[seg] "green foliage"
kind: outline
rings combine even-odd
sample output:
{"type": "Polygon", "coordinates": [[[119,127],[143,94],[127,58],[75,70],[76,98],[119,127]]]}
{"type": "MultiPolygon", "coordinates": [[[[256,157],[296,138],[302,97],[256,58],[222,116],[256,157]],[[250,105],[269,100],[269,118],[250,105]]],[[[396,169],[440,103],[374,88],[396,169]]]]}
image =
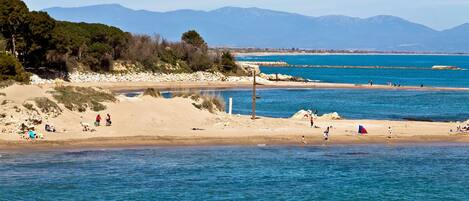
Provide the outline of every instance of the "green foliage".
{"type": "Polygon", "coordinates": [[[127,48],[130,37],[130,34],[124,32],[117,28],[100,24],[75,23],[69,22],[57,22],[52,34],[52,44],[54,44],[55,51],[49,52],[50,63],[54,66],[60,69],[70,69],[70,66],[65,66],[72,61],[76,61],[84,64],[94,71],[110,71],[113,60],[122,58],[127,48]]]}
{"type": "Polygon", "coordinates": [[[117,101],[113,94],[103,91],[92,88],[81,87],[63,86],[59,87],[55,87],[55,91],[52,92],[53,96],[58,102],[62,104],[68,109],[73,111],[75,110],[81,112],[85,111],[89,108],[94,111],[99,111],[107,109],[101,102],[113,102],[117,101]]]}
{"type": "Polygon", "coordinates": [[[32,67],[38,67],[45,64],[47,50],[51,47],[50,41],[52,37],[52,31],[55,26],[55,20],[50,17],[47,13],[43,12],[38,12],[34,11],[29,14],[29,29],[27,33],[27,37],[25,41],[27,49],[26,48],[23,56],[26,62],[26,65],[32,67]]]}
{"type": "Polygon", "coordinates": [[[193,46],[202,50],[202,51],[206,51],[207,49],[207,44],[203,38],[201,37],[199,33],[194,30],[191,30],[184,33],[183,34],[181,38],[182,41],[193,46]]]}
{"type": "Polygon", "coordinates": [[[30,79],[30,74],[26,72],[22,66],[18,61],[17,59],[10,55],[4,54],[5,53],[0,53],[0,81],[9,80],[14,80],[16,81],[25,83],[29,83],[30,79]]]}
{"type": "MultiPolygon", "coordinates": [[[[32,67],[46,66],[61,71],[81,70],[85,71],[90,70],[97,72],[107,72],[112,71],[113,61],[118,60],[126,60],[126,62],[132,63],[140,69],[156,72],[185,72],[204,71],[215,69],[223,62],[221,70],[231,73],[237,71],[232,58],[214,58],[209,55],[207,44],[200,34],[193,30],[184,33],[181,37],[181,42],[169,42],[157,36],[153,37],[142,35],[131,35],[115,27],[99,24],[79,23],[56,21],[44,12],[29,11],[24,2],[20,0],[0,0],[0,33],[5,39],[0,38],[0,51],[7,50],[21,61],[23,66],[32,67]]],[[[25,80],[26,76],[19,76],[18,80],[25,80]]]]}
{"type": "Polygon", "coordinates": [[[238,67],[235,62],[236,62],[235,58],[231,53],[230,51],[224,51],[221,56],[221,66],[223,71],[226,72],[236,72],[238,68],[238,67]]]}
{"type": "Polygon", "coordinates": [[[20,0],[0,0],[0,25],[1,29],[0,30],[3,36],[9,39],[9,44],[8,48],[14,55],[16,50],[16,46],[20,46],[16,42],[25,38],[28,31],[29,10],[24,2],[20,0]]]}

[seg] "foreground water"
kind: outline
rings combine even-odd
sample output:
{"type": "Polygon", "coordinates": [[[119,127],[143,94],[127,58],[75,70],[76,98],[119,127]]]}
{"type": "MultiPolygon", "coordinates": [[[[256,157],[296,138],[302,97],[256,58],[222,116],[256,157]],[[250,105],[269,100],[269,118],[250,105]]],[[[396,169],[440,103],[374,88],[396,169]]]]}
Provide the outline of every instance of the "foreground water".
{"type": "Polygon", "coordinates": [[[354,69],[332,68],[293,68],[271,67],[261,67],[263,73],[273,73],[288,74],[322,82],[367,84],[370,79],[377,84],[385,84],[389,82],[409,86],[418,86],[423,85],[428,86],[451,87],[469,87],[469,60],[469,56],[435,55],[299,55],[295,56],[289,55],[281,56],[257,56],[239,57],[238,59],[242,61],[284,61],[292,65],[308,65],[331,66],[367,66],[390,67],[411,67],[408,69],[354,69]],[[455,71],[447,70],[443,71],[433,70],[422,70],[430,68],[435,65],[439,65],[456,66],[467,70],[455,71]]]}
{"type": "Polygon", "coordinates": [[[466,169],[469,165],[469,145],[361,145],[360,146],[262,147],[203,147],[84,151],[67,151],[16,153],[1,153],[0,162],[0,200],[469,200],[469,173],[466,169]]]}
{"type": "MultiPolygon", "coordinates": [[[[261,98],[257,100],[257,115],[272,117],[289,117],[301,109],[307,109],[316,110],[321,114],[335,112],[348,119],[386,119],[399,120],[410,119],[440,121],[461,121],[469,119],[469,92],[443,91],[417,91],[395,90],[366,90],[344,89],[262,89],[256,94],[261,98]]],[[[233,98],[233,113],[247,115],[251,113],[251,97],[252,91],[248,90],[226,90],[214,92],[223,96],[226,101],[231,97],[233,98]]]]}

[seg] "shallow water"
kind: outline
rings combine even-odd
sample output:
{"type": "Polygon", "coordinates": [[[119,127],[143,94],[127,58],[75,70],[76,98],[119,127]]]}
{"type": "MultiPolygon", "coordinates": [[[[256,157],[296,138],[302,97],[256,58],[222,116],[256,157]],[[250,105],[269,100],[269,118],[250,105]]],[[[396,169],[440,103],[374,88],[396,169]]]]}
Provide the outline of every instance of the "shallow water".
{"type": "Polygon", "coordinates": [[[455,66],[465,69],[469,69],[469,56],[433,55],[299,55],[295,56],[288,55],[284,56],[259,56],[239,57],[238,59],[242,61],[284,61],[292,65],[318,65],[341,66],[369,66],[392,67],[412,67],[412,69],[352,69],[310,68],[293,68],[271,67],[262,67],[261,71],[268,74],[273,73],[287,74],[304,78],[323,82],[365,84],[370,80],[377,84],[385,84],[391,82],[405,86],[418,86],[422,85],[427,86],[452,87],[469,87],[469,70],[457,71],[447,70],[443,71],[433,70],[417,70],[420,69],[428,69],[435,65],[440,65],[455,66]]]}
{"type": "Polygon", "coordinates": [[[0,200],[469,200],[469,172],[468,145],[355,145],[348,146],[274,147],[200,147],[81,151],[61,151],[30,153],[0,153],[0,200]]]}
{"type": "MultiPolygon", "coordinates": [[[[443,91],[421,91],[399,90],[367,90],[345,89],[260,89],[257,94],[261,98],[257,100],[256,111],[258,115],[272,117],[289,117],[301,109],[307,109],[316,110],[321,114],[335,112],[348,119],[389,119],[396,120],[413,119],[439,121],[452,121],[465,120],[469,119],[469,92],[443,91]]],[[[251,113],[251,90],[227,90],[214,92],[222,95],[227,103],[230,96],[233,98],[233,113],[247,115],[251,113]]]]}

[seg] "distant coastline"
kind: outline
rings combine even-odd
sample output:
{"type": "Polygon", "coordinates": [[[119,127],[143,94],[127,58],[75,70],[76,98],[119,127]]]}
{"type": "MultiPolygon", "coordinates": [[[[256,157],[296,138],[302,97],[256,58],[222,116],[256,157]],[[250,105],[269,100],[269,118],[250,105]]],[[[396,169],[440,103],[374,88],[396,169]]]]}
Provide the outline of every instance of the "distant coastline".
{"type": "Polygon", "coordinates": [[[235,56],[239,57],[254,56],[279,56],[288,55],[292,56],[299,55],[405,55],[417,55],[440,56],[469,56],[469,53],[465,52],[456,53],[448,52],[416,52],[394,51],[372,51],[338,50],[296,50],[274,49],[269,49],[265,50],[261,49],[255,49],[232,48],[230,49],[235,56]]]}

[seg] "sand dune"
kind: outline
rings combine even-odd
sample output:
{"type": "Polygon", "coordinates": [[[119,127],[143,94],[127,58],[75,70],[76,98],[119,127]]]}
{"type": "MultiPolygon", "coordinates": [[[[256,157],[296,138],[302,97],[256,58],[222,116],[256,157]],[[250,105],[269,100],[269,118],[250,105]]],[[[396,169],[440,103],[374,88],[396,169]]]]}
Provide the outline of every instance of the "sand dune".
{"type": "MultiPolygon", "coordinates": [[[[104,117],[107,113],[111,114],[113,123],[111,127],[101,126],[95,128],[96,132],[83,132],[80,122],[92,124],[98,112],[87,111],[82,113],[75,111],[71,111],[61,106],[63,113],[55,118],[45,116],[43,124],[36,126],[39,132],[44,134],[45,138],[36,142],[29,142],[21,138],[18,134],[1,132],[0,137],[0,149],[25,148],[45,148],[98,147],[160,145],[190,145],[223,144],[251,145],[262,144],[301,144],[301,137],[305,136],[306,141],[310,144],[323,144],[322,133],[327,126],[333,126],[330,143],[373,143],[404,142],[469,142],[469,137],[458,135],[453,135],[449,131],[456,128],[457,123],[367,120],[318,120],[317,125],[321,128],[310,128],[308,119],[289,119],[261,118],[253,121],[247,116],[235,115],[231,116],[224,113],[213,114],[207,111],[194,108],[192,99],[176,98],[170,99],[147,97],[137,97],[133,98],[118,96],[118,102],[112,103],[106,103],[107,109],[98,113],[104,117]],[[48,133],[43,129],[46,122],[53,124],[60,132],[48,133]],[[369,133],[366,137],[356,133],[359,125],[365,126],[369,133]],[[386,137],[388,126],[392,126],[394,135],[391,140],[386,137]]],[[[15,106],[24,110],[22,104],[29,99],[36,97],[47,97],[53,99],[48,91],[53,90],[50,86],[23,86],[15,85],[1,90],[7,96],[0,96],[0,101],[9,100],[8,104],[1,106],[8,116],[17,115],[15,111],[8,109],[15,106]]],[[[0,125],[0,131],[11,127],[6,126],[3,121],[0,125]]]]}

